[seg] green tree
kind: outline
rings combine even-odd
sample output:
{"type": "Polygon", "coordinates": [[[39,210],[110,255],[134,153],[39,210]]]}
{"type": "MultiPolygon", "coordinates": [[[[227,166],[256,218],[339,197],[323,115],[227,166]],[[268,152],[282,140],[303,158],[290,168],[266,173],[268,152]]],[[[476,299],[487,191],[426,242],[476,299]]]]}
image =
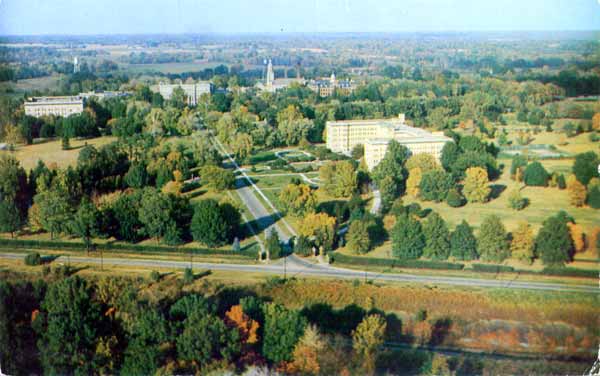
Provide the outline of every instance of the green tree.
{"type": "Polygon", "coordinates": [[[450,206],[455,208],[463,206],[465,203],[465,199],[461,194],[456,188],[451,188],[448,192],[446,199],[447,204],[450,206]]]}
{"type": "Polygon", "coordinates": [[[346,236],[347,240],[346,246],[351,252],[361,254],[367,253],[370,249],[371,243],[369,236],[369,225],[364,221],[359,219],[351,222],[349,229],[346,236]]]}
{"type": "Polygon", "coordinates": [[[510,256],[509,246],[507,234],[504,226],[499,217],[495,215],[485,217],[481,225],[478,240],[478,252],[483,261],[501,262],[510,256]]]}
{"type": "Polygon", "coordinates": [[[350,161],[333,161],[322,166],[319,171],[319,176],[325,191],[335,197],[347,197],[356,191],[357,185],[357,178],[355,169],[353,165],[350,161]]]}
{"type": "Polygon", "coordinates": [[[282,255],[282,247],[278,232],[273,227],[269,232],[266,238],[266,248],[269,253],[269,257],[272,259],[279,259],[282,255]]]}
{"type": "Polygon", "coordinates": [[[442,152],[440,160],[443,167],[447,172],[452,172],[452,167],[460,155],[461,151],[457,144],[453,142],[447,142],[442,149],[442,152]]]}
{"type": "Polygon", "coordinates": [[[373,314],[364,318],[353,333],[353,348],[357,355],[362,361],[366,374],[373,374],[375,370],[375,366],[377,354],[384,342],[385,338],[385,333],[387,325],[385,320],[379,315],[373,314]]]}
{"type": "Polygon", "coordinates": [[[309,185],[304,184],[289,184],[279,193],[279,199],[285,211],[295,216],[300,216],[310,212],[314,212],[316,207],[317,201],[315,194],[309,185]]]}
{"type": "Polygon", "coordinates": [[[222,359],[229,363],[241,352],[240,332],[235,328],[228,328],[225,324],[219,317],[199,311],[194,311],[187,317],[183,323],[183,331],[176,339],[178,358],[190,362],[198,363],[202,368],[213,361],[222,359]]]}
{"type": "Polygon", "coordinates": [[[11,233],[11,237],[13,237],[15,232],[18,231],[21,226],[21,217],[19,212],[15,205],[4,200],[0,200],[0,232],[7,232],[11,233]]]}
{"type": "Polygon", "coordinates": [[[570,260],[574,248],[573,243],[566,220],[559,215],[557,215],[544,220],[542,227],[539,231],[535,241],[536,251],[545,265],[561,266],[570,260]]]}
{"type": "Polygon", "coordinates": [[[415,168],[419,168],[423,174],[432,170],[440,169],[441,167],[436,159],[433,155],[425,153],[420,153],[411,156],[406,162],[405,166],[407,170],[411,170],[415,168]]]}
{"type": "Polygon", "coordinates": [[[398,185],[393,177],[389,176],[378,183],[378,187],[380,192],[381,198],[381,207],[383,213],[387,212],[396,198],[399,190],[398,185]]]}
{"type": "Polygon", "coordinates": [[[516,210],[520,210],[524,209],[527,205],[528,201],[527,198],[522,197],[522,196],[519,189],[514,189],[509,193],[508,200],[508,206],[513,209],[516,210]]]}
{"type": "Polygon", "coordinates": [[[227,232],[228,228],[227,224],[218,203],[214,200],[210,199],[202,200],[196,205],[192,219],[191,230],[194,240],[204,244],[210,247],[220,246],[226,243],[228,236],[227,232]]]}
{"type": "Polygon", "coordinates": [[[44,230],[50,232],[52,239],[57,234],[67,230],[72,216],[72,211],[67,194],[64,190],[58,187],[53,187],[37,194],[34,198],[34,202],[38,206],[41,223],[44,230]]]}
{"type": "Polygon", "coordinates": [[[129,187],[134,188],[141,188],[145,187],[148,183],[148,175],[146,170],[146,166],[142,163],[138,162],[130,165],[129,169],[127,173],[124,178],[125,182],[129,187]]]}
{"type": "Polygon", "coordinates": [[[387,177],[391,177],[393,178],[398,190],[395,197],[399,194],[403,193],[405,189],[405,181],[408,175],[405,167],[404,166],[410,154],[410,152],[405,146],[400,144],[396,141],[392,140],[388,144],[384,157],[377,166],[373,169],[372,174],[373,179],[379,187],[382,181],[387,177]]]}
{"type": "Polygon", "coordinates": [[[149,188],[143,191],[138,212],[138,217],[143,227],[143,232],[148,236],[153,237],[157,240],[165,234],[171,222],[171,213],[173,209],[171,200],[165,195],[154,189],[149,188]]]}
{"type": "Polygon", "coordinates": [[[598,172],[598,167],[600,164],[600,157],[593,151],[578,154],[575,158],[572,170],[576,177],[578,181],[584,185],[587,185],[591,179],[595,177],[599,177],[598,172]]]}
{"type": "Polygon", "coordinates": [[[474,235],[471,227],[464,219],[455,229],[452,233],[450,239],[450,255],[458,260],[474,260],[478,258],[477,247],[477,240],[474,235]]]}
{"type": "Polygon", "coordinates": [[[455,185],[451,175],[441,170],[433,170],[423,174],[419,187],[421,196],[424,200],[431,201],[440,202],[445,200],[450,189],[455,185]]]}
{"type": "Polygon", "coordinates": [[[30,199],[30,192],[26,172],[20,165],[16,158],[9,154],[2,154],[0,157],[0,200],[10,203],[13,203],[19,211],[21,218],[25,218],[30,199]]]}
{"type": "Polygon", "coordinates": [[[465,197],[468,201],[473,203],[480,202],[486,202],[492,189],[488,186],[489,182],[487,173],[485,169],[477,167],[473,167],[466,170],[466,177],[464,182],[463,193],[465,197]]]}
{"type": "Polygon", "coordinates": [[[85,280],[75,276],[51,284],[41,306],[43,317],[45,321],[38,343],[44,372],[48,374],[88,374],[92,372],[91,365],[96,346],[96,336],[101,328],[102,318],[98,304],[92,300],[92,291],[85,280]]]}
{"type": "Polygon", "coordinates": [[[294,348],[304,332],[307,322],[305,318],[297,311],[293,310],[289,310],[282,306],[275,303],[263,304],[264,323],[262,352],[264,357],[275,364],[284,361],[291,361],[294,348]]]}
{"type": "Polygon", "coordinates": [[[444,260],[448,258],[450,251],[450,234],[445,221],[435,212],[429,215],[425,221],[423,227],[423,232],[425,240],[425,247],[423,251],[424,257],[430,258],[436,260],[444,260]]]}
{"type": "Polygon", "coordinates": [[[520,169],[524,170],[528,163],[528,161],[526,157],[520,154],[517,154],[512,158],[510,170],[510,175],[512,179],[516,179],[517,175],[517,171],[520,169]]]}
{"type": "Polygon", "coordinates": [[[425,241],[422,229],[421,223],[409,215],[402,215],[397,218],[397,220],[392,230],[392,252],[395,257],[402,259],[415,259],[421,257],[425,245],[425,241]]]}
{"type": "Polygon", "coordinates": [[[71,224],[71,232],[81,238],[82,238],[88,252],[92,245],[92,238],[100,235],[101,214],[94,204],[89,199],[84,198],[74,215],[71,224]]]}
{"type": "Polygon", "coordinates": [[[207,165],[201,169],[200,175],[202,184],[208,188],[217,191],[221,191],[231,189],[235,186],[235,176],[233,171],[215,166],[211,165],[207,165]]]}
{"type": "Polygon", "coordinates": [[[549,175],[543,166],[540,162],[535,161],[530,164],[525,168],[524,175],[524,181],[527,186],[543,186],[543,187],[547,186],[549,175]]]}
{"type": "Polygon", "coordinates": [[[287,145],[295,145],[302,139],[306,139],[313,125],[312,121],[305,118],[295,105],[290,105],[279,112],[276,117],[277,123],[277,128],[282,135],[287,145]]]}
{"type": "Polygon", "coordinates": [[[154,374],[161,364],[163,355],[161,347],[168,339],[168,327],[167,322],[161,313],[154,309],[140,309],[138,314],[134,317],[132,327],[128,337],[128,344],[124,354],[123,366],[121,370],[121,374],[130,375],[147,375],[154,374]]]}
{"type": "MultiPolygon", "coordinates": [[[[600,187],[598,186],[593,186],[590,188],[588,188],[587,201],[588,205],[593,208],[596,209],[600,209],[600,187]]],[[[1,217],[1,213],[0,216],[0,223],[2,222],[1,217]]]]}

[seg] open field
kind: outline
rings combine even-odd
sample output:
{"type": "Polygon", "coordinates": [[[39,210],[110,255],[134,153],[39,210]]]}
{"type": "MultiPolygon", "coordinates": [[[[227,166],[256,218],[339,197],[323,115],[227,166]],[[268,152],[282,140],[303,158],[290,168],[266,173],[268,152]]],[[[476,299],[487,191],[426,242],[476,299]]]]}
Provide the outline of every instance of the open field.
{"type": "Polygon", "coordinates": [[[223,63],[209,62],[186,62],[178,63],[149,64],[119,64],[121,69],[131,73],[157,72],[164,73],[171,73],[176,74],[186,72],[195,72],[203,70],[207,68],[213,68],[221,64],[228,65],[223,63]]]}
{"type": "Polygon", "coordinates": [[[92,139],[74,139],[70,140],[71,148],[68,150],[62,150],[62,143],[60,139],[53,140],[37,144],[20,146],[16,149],[15,156],[20,162],[23,167],[27,170],[34,168],[39,160],[43,161],[48,165],[55,163],[58,167],[63,168],[71,165],[75,165],[80,151],[86,144],[98,147],[116,141],[116,137],[110,136],[104,136],[92,139]]]}
{"type": "Polygon", "coordinates": [[[65,77],[63,75],[55,74],[56,75],[35,78],[19,80],[16,82],[0,82],[0,92],[8,92],[8,90],[12,91],[12,95],[19,96],[26,92],[30,93],[34,91],[39,91],[43,92],[47,90],[57,90],[59,81],[65,77]]]}

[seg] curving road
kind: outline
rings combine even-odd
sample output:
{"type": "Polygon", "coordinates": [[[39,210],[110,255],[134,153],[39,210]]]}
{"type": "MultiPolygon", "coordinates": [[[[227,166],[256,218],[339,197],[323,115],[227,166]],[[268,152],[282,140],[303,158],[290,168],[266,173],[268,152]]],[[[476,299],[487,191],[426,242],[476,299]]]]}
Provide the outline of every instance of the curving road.
{"type": "MultiPolygon", "coordinates": [[[[197,262],[193,263],[194,268],[216,270],[253,273],[282,274],[286,273],[287,277],[312,277],[373,280],[396,282],[404,282],[421,283],[435,285],[437,284],[472,287],[522,289],[552,291],[566,291],[590,293],[596,294],[600,291],[597,286],[583,285],[573,285],[554,283],[498,280],[456,277],[433,276],[391,273],[377,273],[333,267],[329,265],[313,264],[294,255],[286,257],[285,263],[282,259],[270,264],[229,264],[197,262]]],[[[104,265],[127,266],[135,266],[153,268],[165,268],[184,269],[190,266],[189,261],[170,261],[150,259],[103,258],[104,265]]],[[[54,260],[54,262],[64,263],[68,262],[73,263],[100,264],[100,259],[96,257],[78,256],[72,256],[68,258],[63,256],[54,260]]],[[[0,253],[0,258],[23,259],[26,255],[22,253],[0,253]]]]}

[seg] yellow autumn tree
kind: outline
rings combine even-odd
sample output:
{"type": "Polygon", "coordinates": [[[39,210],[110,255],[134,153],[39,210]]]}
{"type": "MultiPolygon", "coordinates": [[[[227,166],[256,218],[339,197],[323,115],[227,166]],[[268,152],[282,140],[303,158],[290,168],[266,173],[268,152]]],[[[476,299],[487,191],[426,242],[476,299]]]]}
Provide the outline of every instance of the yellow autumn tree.
{"type": "Polygon", "coordinates": [[[568,225],[570,234],[573,241],[575,252],[583,252],[585,248],[585,235],[583,229],[581,225],[570,222],[566,224],[568,225]]]}
{"type": "Polygon", "coordinates": [[[600,113],[597,113],[593,116],[592,121],[592,126],[594,130],[600,130],[600,113]]]}
{"type": "Polygon", "coordinates": [[[249,344],[253,344],[257,343],[258,339],[258,335],[259,323],[256,321],[250,318],[244,313],[241,305],[233,305],[230,310],[226,312],[226,317],[227,321],[232,327],[236,327],[239,329],[242,341],[243,342],[249,344]]]}
{"type": "Polygon", "coordinates": [[[286,211],[295,216],[299,216],[307,213],[314,212],[317,204],[317,200],[314,192],[307,184],[289,184],[280,192],[279,198],[282,205],[286,211]]]}
{"type": "Polygon", "coordinates": [[[586,201],[587,193],[586,187],[576,179],[575,175],[570,175],[567,180],[567,187],[569,199],[570,204],[577,207],[580,207],[584,205],[586,201]]]}
{"type": "Polygon", "coordinates": [[[528,264],[532,263],[534,256],[534,249],[535,241],[533,231],[530,225],[525,221],[521,221],[518,225],[516,230],[512,233],[513,237],[511,244],[511,249],[512,257],[528,264]]]}
{"type": "Polygon", "coordinates": [[[422,173],[421,168],[415,167],[409,171],[409,176],[406,183],[407,187],[406,190],[408,194],[416,198],[419,197],[420,191],[419,186],[421,182],[422,177],[422,173]]]}
{"type": "Polygon", "coordinates": [[[464,181],[463,194],[469,202],[486,202],[492,189],[488,186],[489,182],[487,171],[485,169],[478,167],[471,167],[466,170],[466,177],[464,181]]]}
{"type": "Polygon", "coordinates": [[[310,238],[310,237],[314,237],[315,243],[318,247],[322,246],[328,250],[332,247],[335,234],[336,219],[325,213],[309,213],[300,221],[299,228],[300,234],[310,238]]]}
{"type": "Polygon", "coordinates": [[[315,375],[320,373],[319,355],[324,348],[325,344],[316,326],[312,325],[308,325],[305,329],[304,333],[296,345],[293,352],[293,361],[289,369],[290,373],[295,374],[302,374],[306,375],[313,374],[315,375]]]}

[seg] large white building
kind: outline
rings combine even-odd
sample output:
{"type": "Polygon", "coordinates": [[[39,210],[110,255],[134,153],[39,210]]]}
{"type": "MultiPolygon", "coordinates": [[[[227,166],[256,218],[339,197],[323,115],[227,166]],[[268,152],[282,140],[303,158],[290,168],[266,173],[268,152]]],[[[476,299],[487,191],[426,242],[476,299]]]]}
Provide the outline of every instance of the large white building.
{"type": "Polygon", "coordinates": [[[318,93],[319,97],[328,97],[334,94],[336,91],[341,94],[346,95],[351,94],[355,89],[354,83],[350,80],[337,80],[335,74],[336,73],[332,73],[329,79],[325,79],[313,80],[309,82],[308,87],[312,90],[318,93]]]}
{"type": "Polygon", "coordinates": [[[188,84],[178,83],[173,84],[163,83],[159,83],[158,87],[158,91],[162,96],[166,100],[170,100],[174,90],[178,87],[182,89],[186,96],[188,105],[193,106],[197,105],[199,99],[202,94],[211,94],[213,90],[213,84],[207,81],[200,81],[200,82],[188,84]]]}
{"type": "Polygon", "coordinates": [[[439,160],[443,146],[448,142],[453,141],[441,132],[429,132],[423,129],[407,126],[404,114],[400,114],[398,118],[388,119],[335,121],[327,121],[326,126],[327,147],[334,152],[349,154],[356,145],[364,145],[364,158],[370,171],[384,158],[389,141],[394,140],[407,147],[412,154],[427,153],[432,155],[439,160]]]}
{"type": "Polygon", "coordinates": [[[35,97],[29,98],[24,104],[25,114],[30,116],[37,117],[52,115],[66,117],[75,114],[83,113],[84,107],[84,99],[78,96],[57,96],[53,97],[35,97]]]}

